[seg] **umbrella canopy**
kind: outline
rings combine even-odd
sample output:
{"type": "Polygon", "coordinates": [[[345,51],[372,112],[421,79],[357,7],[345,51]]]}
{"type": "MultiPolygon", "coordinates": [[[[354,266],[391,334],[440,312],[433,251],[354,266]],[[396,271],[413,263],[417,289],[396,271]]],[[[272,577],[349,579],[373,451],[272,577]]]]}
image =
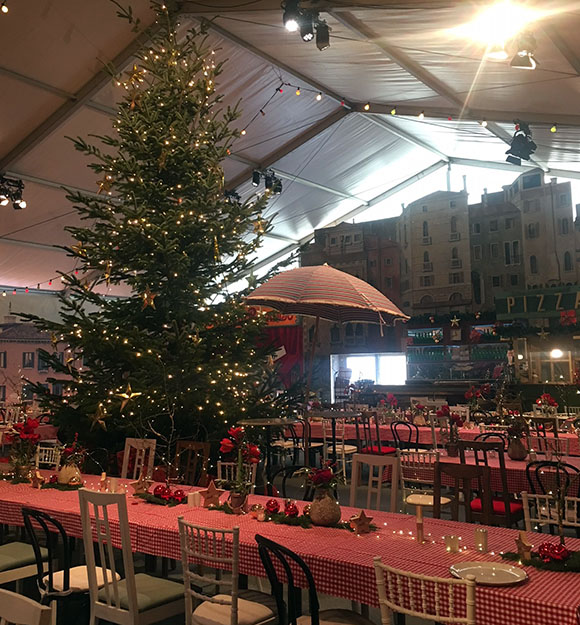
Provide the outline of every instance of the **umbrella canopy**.
{"type": "Polygon", "coordinates": [[[297,314],[315,317],[339,323],[348,322],[363,322],[383,324],[390,324],[397,319],[404,320],[410,318],[385,296],[372,286],[360,279],[327,265],[296,268],[276,275],[252,292],[245,300],[249,304],[268,306],[276,309],[285,314],[297,314]]]}

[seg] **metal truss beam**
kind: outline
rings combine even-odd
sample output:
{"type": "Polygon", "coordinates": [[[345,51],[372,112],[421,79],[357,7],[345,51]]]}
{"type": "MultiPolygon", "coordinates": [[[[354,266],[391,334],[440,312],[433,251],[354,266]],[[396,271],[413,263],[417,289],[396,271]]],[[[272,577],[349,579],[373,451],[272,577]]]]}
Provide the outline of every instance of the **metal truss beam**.
{"type": "MultiPolygon", "coordinates": [[[[450,157],[450,165],[460,165],[474,167],[512,171],[521,173],[525,173],[539,168],[532,163],[524,163],[520,166],[515,165],[505,162],[498,162],[483,160],[464,158],[460,158],[450,157]]],[[[563,178],[576,179],[580,179],[580,171],[567,170],[558,168],[549,168],[544,173],[563,178]]]]}
{"type": "MultiPolygon", "coordinates": [[[[67,100],[55,111],[39,125],[35,128],[6,155],[0,161],[0,172],[4,171],[10,167],[20,158],[31,150],[67,120],[71,115],[88,102],[100,89],[104,87],[111,78],[104,66],[100,71],[93,76],[74,96],[73,100],[67,100]]],[[[120,71],[149,39],[152,34],[161,27],[152,26],[148,33],[139,35],[124,48],[110,63],[110,68],[114,71],[120,71]]]]}

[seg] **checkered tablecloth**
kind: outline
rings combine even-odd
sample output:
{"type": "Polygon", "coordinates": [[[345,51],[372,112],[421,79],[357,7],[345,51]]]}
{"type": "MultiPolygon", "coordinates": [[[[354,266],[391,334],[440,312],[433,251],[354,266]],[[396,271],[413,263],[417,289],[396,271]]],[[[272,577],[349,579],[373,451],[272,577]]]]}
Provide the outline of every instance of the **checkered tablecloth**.
{"type": "MultiPolygon", "coordinates": [[[[500,561],[497,551],[515,549],[516,530],[489,527],[489,549],[494,553],[482,554],[474,550],[474,525],[425,518],[425,532],[430,542],[421,546],[414,541],[415,520],[414,516],[377,512],[372,512],[378,531],[360,537],[343,530],[324,528],[305,529],[259,522],[248,516],[238,517],[215,511],[181,505],[171,508],[152,505],[129,497],[128,508],[132,549],[137,552],[172,558],[180,558],[177,517],[183,516],[188,520],[206,526],[221,528],[240,527],[241,554],[240,571],[248,575],[265,576],[253,536],[260,533],[294,550],[306,561],[313,573],[319,592],[372,605],[378,605],[372,558],[377,555],[390,565],[420,574],[449,577],[449,565],[461,561],[500,561]],[[456,554],[447,554],[441,537],[448,534],[459,535],[466,550],[456,554]]],[[[477,587],[477,621],[479,625],[579,625],[579,574],[546,572],[525,566],[529,579],[526,583],[509,587],[477,587]]],[[[52,490],[37,491],[26,485],[13,485],[0,481],[0,522],[22,526],[21,507],[28,506],[44,510],[61,521],[71,536],[81,537],[81,530],[77,493],[52,490]]],[[[531,543],[556,539],[547,535],[529,534],[531,543]]],[[[580,540],[567,538],[567,547],[580,550],[580,540]]],[[[343,518],[349,518],[356,510],[343,507],[343,518]]],[[[266,497],[252,496],[251,503],[265,503],[266,497]]],[[[96,479],[87,478],[89,487],[96,483],[96,479]]],[[[118,532],[114,530],[114,542],[119,543],[118,532]]]]}

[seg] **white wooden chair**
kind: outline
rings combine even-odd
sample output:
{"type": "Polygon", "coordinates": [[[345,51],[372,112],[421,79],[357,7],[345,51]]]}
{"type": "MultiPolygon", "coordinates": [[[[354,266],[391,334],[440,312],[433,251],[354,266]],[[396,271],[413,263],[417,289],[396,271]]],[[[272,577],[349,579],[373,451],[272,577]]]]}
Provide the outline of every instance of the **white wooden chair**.
{"type": "Polygon", "coordinates": [[[154,462],[156,447],[156,439],[148,439],[126,438],[123,459],[121,474],[121,479],[138,479],[143,470],[145,477],[150,477],[153,472],[154,462]],[[134,462],[129,473],[130,457],[134,454],[134,462]]]}
{"type": "Polygon", "coordinates": [[[186,617],[186,625],[263,625],[277,622],[276,603],[274,597],[255,591],[240,591],[238,586],[239,570],[239,526],[229,530],[213,529],[192,524],[178,517],[185,591],[186,617]],[[231,571],[231,577],[224,579],[221,575],[222,568],[231,571]],[[208,585],[212,589],[219,588],[218,594],[207,594],[208,585]],[[230,590],[229,595],[221,592],[224,586],[230,590]],[[209,566],[213,570],[213,574],[208,570],[209,566]]]}
{"type": "Polygon", "coordinates": [[[57,445],[40,442],[37,446],[35,457],[35,465],[37,469],[46,469],[57,470],[59,467],[62,448],[57,445]]]}
{"type": "Polygon", "coordinates": [[[349,506],[354,507],[356,502],[363,465],[368,466],[368,472],[366,508],[370,510],[381,510],[381,495],[386,486],[383,486],[383,480],[385,471],[387,467],[391,467],[391,481],[390,485],[391,491],[389,509],[390,512],[396,512],[398,504],[399,474],[399,462],[398,458],[395,454],[383,455],[364,454],[356,453],[353,457],[352,467],[349,506]],[[373,506],[373,495],[375,496],[373,506]]]}
{"type": "MultiPolygon", "coordinates": [[[[38,574],[37,562],[34,550],[32,545],[22,542],[15,541],[0,545],[0,585],[32,577],[38,574]]],[[[46,559],[48,555],[47,549],[41,548],[41,557],[46,559]]]]}
{"type": "Polygon", "coordinates": [[[476,625],[476,588],[475,577],[471,575],[464,579],[430,577],[393,568],[383,563],[379,557],[375,557],[374,562],[382,625],[395,625],[393,614],[398,613],[426,619],[440,623],[451,623],[455,625],[476,625]]]}
{"type": "MultiPolygon", "coordinates": [[[[233,482],[237,481],[238,475],[238,462],[227,462],[217,461],[217,474],[218,480],[225,482],[233,482]]],[[[255,490],[256,479],[257,475],[257,463],[244,463],[243,465],[246,481],[251,484],[250,493],[253,494],[255,490]]]]}
{"type": "MultiPolygon", "coordinates": [[[[558,526],[557,502],[553,496],[541,494],[534,494],[523,491],[521,494],[523,506],[525,527],[527,532],[540,531],[543,526],[558,526]]],[[[564,502],[563,527],[571,527],[580,528],[580,520],[579,516],[580,504],[580,498],[574,497],[565,497],[564,502]]]]}
{"type": "MultiPolygon", "coordinates": [[[[439,459],[439,453],[435,451],[418,452],[411,450],[402,450],[398,449],[397,453],[400,465],[399,469],[401,490],[404,508],[408,505],[433,507],[434,503],[433,489],[435,478],[435,467],[439,459]]],[[[441,495],[440,502],[442,506],[451,504],[451,499],[441,495]]]]}
{"type": "MultiPolygon", "coordinates": [[[[336,445],[336,452],[337,460],[340,460],[342,472],[346,479],[347,471],[347,464],[352,464],[352,460],[353,454],[357,453],[358,449],[356,445],[345,444],[345,419],[335,419],[336,445]]],[[[323,439],[323,459],[327,461],[332,453],[333,446],[332,437],[332,419],[323,419],[322,423],[323,439]]]]}
{"type": "Polygon", "coordinates": [[[570,438],[558,438],[529,434],[527,437],[527,445],[529,450],[533,450],[539,454],[565,456],[570,455],[570,438]]]}
{"type": "Polygon", "coordinates": [[[125,493],[102,493],[83,488],[79,490],[79,498],[84,545],[89,584],[90,606],[90,624],[94,625],[99,618],[121,625],[148,625],[183,613],[185,608],[183,593],[183,586],[179,583],[142,574],[135,575],[125,493]],[[125,578],[121,580],[117,579],[117,574],[112,536],[117,534],[117,522],[121,541],[121,548],[125,578]],[[100,562],[96,564],[93,535],[95,535],[100,562]],[[102,578],[97,578],[97,567],[102,574],[102,578]]]}
{"type": "Polygon", "coordinates": [[[49,625],[51,621],[51,608],[40,604],[33,600],[18,594],[0,588],[0,625],[49,625]]]}

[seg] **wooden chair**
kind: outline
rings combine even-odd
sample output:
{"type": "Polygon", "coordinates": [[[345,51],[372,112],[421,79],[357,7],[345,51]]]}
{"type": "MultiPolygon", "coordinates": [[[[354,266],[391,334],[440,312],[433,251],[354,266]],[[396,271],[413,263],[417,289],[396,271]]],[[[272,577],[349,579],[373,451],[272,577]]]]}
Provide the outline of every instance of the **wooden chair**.
{"type": "MultiPolygon", "coordinates": [[[[341,470],[346,479],[347,471],[347,465],[352,463],[352,456],[358,449],[356,445],[345,444],[345,419],[335,419],[336,449],[337,460],[340,460],[341,470]]],[[[323,456],[324,460],[328,460],[333,448],[332,431],[332,419],[323,419],[322,423],[323,435],[323,456]]]]}
{"type": "MultiPolygon", "coordinates": [[[[400,484],[404,506],[408,505],[433,507],[434,503],[433,489],[435,478],[435,467],[439,459],[439,452],[418,452],[411,450],[399,450],[396,451],[399,459],[400,484]]],[[[447,497],[441,497],[440,506],[451,504],[451,499],[447,497]]]]}
{"type": "MultiPolygon", "coordinates": [[[[36,576],[38,573],[36,556],[32,545],[22,542],[15,541],[0,545],[0,585],[36,576]]],[[[45,548],[41,548],[40,552],[44,565],[44,571],[47,566],[48,550],[45,548]]]]}
{"type": "Polygon", "coordinates": [[[507,434],[497,431],[490,431],[478,434],[474,439],[474,441],[487,442],[498,442],[503,445],[504,451],[507,451],[508,446],[509,442],[508,439],[507,434]]]}
{"type": "Polygon", "coordinates": [[[546,436],[546,432],[552,432],[555,438],[558,438],[558,418],[555,416],[552,417],[548,416],[542,416],[538,413],[534,413],[534,415],[526,418],[531,433],[537,436],[546,436]]]}
{"type": "Polygon", "coordinates": [[[304,453],[305,449],[305,435],[308,435],[310,463],[313,467],[317,464],[314,460],[316,452],[321,452],[323,447],[323,443],[318,441],[312,441],[311,432],[311,427],[309,419],[301,418],[297,428],[294,424],[287,424],[285,427],[286,431],[281,433],[281,437],[272,441],[272,446],[284,454],[292,454],[291,462],[294,466],[298,464],[300,452],[304,453]]]}
{"type": "Polygon", "coordinates": [[[185,608],[182,584],[144,574],[135,575],[127,510],[127,499],[125,493],[102,493],[83,488],[79,490],[79,500],[85,553],[89,582],[91,625],[102,619],[121,625],[148,625],[183,613],[185,608]],[[118,533],[120,537],[124,574],[124,579],[118,580],[112,536],[118,533]],[[100,562],[96,563],[93,536],[95,536],[100,562]],[[97,569],[101,569],[103,584],[101,589],[97,575],[97,569]]]}
{"type": "Polygon", "coordinates": [[[398,449],[412,449],[419,450],[419,429],[417,425],[404,421],[395,421],[390,424],[390,428],[395,445],[398,449]]]}
{"type": "Polygon", "coordinates": [[[130,479],[136,480],[143,473],[148,477],[152,475],[156,448],[156,439],[148,439],[126,438],[121,473],[121,479],[130,479]],[[130,458],[134,458],[131,466],[130,462],[130,458]]]}
{"type": "Polygon", "coordinates": [[[476,625],[476,589],[475,576],[471,575],[464,579],[430,577],[393,568],[383,563],[380,557],[375,557],[374,562],[382,625],[395,625],[394,613],[408,615],[441,623],[476,625]]]}
{"type": "Polygon", "coordinates": [[[353,455],[349,505],[354,508],[361,478],[362,468],[365,464],[368,468],[367,496],[366,509],[381,510],[381,496],[383,489],[383,484],[384,474],[387,467],[391,467],[391,484],[390,505],[389,509],[392,513],[397,511],[398,501],[399,473],[399,461],[397,456],[392,454],[388,455],[364,454],[358,453],[353,455]],[[375,499],[373,505],[372,498],[375,494],[375,499]]]}
{"type": "Polygon", "coordinates": [[[49,625],[51,622],[51,608],[40,604],[33,600],[18,594],[0,588],[0,625],[16,624],[19,625],[49,625]]]}
{"type": "Polygon", "coordinates": [[[185,590],[186,618],[186,625],[252,625],[273,623],[277,622],[276,604],[272,596],[256,591],[239,590],[239,528],[235,527],[231,530],[212,529],[192,524],[179,517],[178,519],[185,590]],[[231,576],[226,580],[221,577],[221,570],[231,571],[231,576]],[[218,594],[208,594],[207,587],[218,590],[218,594]],[[223,586],[229,589],[228,595],[222,592],[223,586]]]}
{"type": "MultiPolygon", "coordinates": [[[[525,529],[529,532],[538,531],[542,531],[543,526],[549,526],[550,533],[554,533],[554,529],[558,527],[558,521],[557,502],[555,497],[550,495],[529,493],[525,491],[521,493],[524,512],[525,529]]],[[[562,524],[565,527],[572,527],[576,529],[577,537],[580,530],[580,498],[576,497],[565,497],[562,524]]]]}
{"type": "Polygon", "coordinates": [[[307,564],[295,553],[286,547],[256,533],[255,538],[258,545],[258,551],[271,586],[271,590],[276,602],[279,625],[336,625],[340,624],[363,625],[373,625],[370,621],[361,615],[349,610],[335,609],[320,611],[319,602],[313,576],[307,564]],[[309,615],[301,615],[300,589],[294,584],[298,574],[306,579],[308,591],[309,615]],[[284,596],[284,585],[288,588],[286,598],[284,596]],[[281,580],[279,572],[284,571],[285,575],[281,580]]]}
{"type": "MultiPolygon", "coordinates": [[[[294,478],[296,472],[304,468],[304,465],[286,465],[278,468],[272,475],[271,484],[274,495],[280,496],[285,499],[289,497],[286,487],[288,479],[294,478]]],[[[304,490],[300,493],[300,499],[304,501],[312,501],[314,492],[313,488],[309,486],[305,486],[304,490]]],[[[300,477],[300,483],[302,487],[303,482],[303,477],[300,477]]]]}
{"type": "Polygon", "coordinates": [[[558,456],[566,456],[570,455],[570,438],[547,437],[544,432],[544,435],[530,434],[527,437],[527,441],[528,449],[533,450],[539,454],[543,454],[547,456],[555,455],[558,456]]]}
{"type": "MultiPolygon", "coordinates": [[[[466,451],[473,450],[475,466],[489,466],[489,457],[493,455],[498,457],[501,486],[501,491],[496,495],[492,495],[492,512],[488,524],[510,527],[519,521],[523,519],[523,507],[521,502],[515,501],[508,489],[505,463],[504,446],[503,442],[469,441],[458,440],[458,446],[461,463],[467,464],[466,451]]],[[[482,502],[479,497],[471,502],[474,521],[481,521],[482,502]]]]}
{"type": "Polygon", "coordinates": [[[35,467],[38,469],[44,469],[57,470],[60,465],[60,460],[62,448],[58,445],[44,442],[39,442],[36,449],[35,458],[35,467]]]}
{"type": "Polygon", "coordinates": [[[437,462],[435,470],[433,518],[441,518],[442,475],[446,475],[453,484],[453,497],[451,505],[452,520],[459,521],[459,502],[464,506],[465,514],[465,520],[469,523],[473,522],[474,518],[472,503],[476,491],[481,507],[481,512],[478,513],[478,517],[483,524],[489,525],[492,512],[492,499],[489,487],[491,472],[489,466],[459,464],[453,463],[437,462]],[[476,489],[471,488],[474,480],[476,481],[476,489]]]}
{"type": "Polygon", "coordinates": [[[380,455],[396,454],[396,447],[382,444],[381,437],[380,427],[376,417],[373,413],[365,412],[355,418],[356,431],[358,451],[359,454],[380,455]]]}
{"type": "Polygon", "coordinates": [[[569,496],[580,497],[580,469],[573,465],[562,462],[543,460],[539,460],[528,463],[526,467],[526,476],[530,487],[531,493],[536,494],[539,490],[541,494],[552,494],[553,491],[561,489],[569,496]]]}
{"type": "MultiPolygon", "coordinates": [[[[217,476],[219,481],[226,482],[235,482],[238,478],[238,462],[227,462],[217,461],[217,476]]],[[[258,463],[244,463],[243,468],[245,480],[248,484],[251,484],[250,492],[253,494],[255,490],[258,463]]]]}
{"type": "MultiPolygon", "coordinates": [[[[35,554],[37,570],[37,583],[43,605],[51,604],[53,622],[56,623],[57,601],[61,601],[89,591],[88,572],[86,566],[71,567],[71,553],[72,549],[69,538],[60,522],[42,511],[23,507],[22,511],[25,529],[29,537],[35,554]],[[46,549],[42,548],[37,532],[37,528],[43,536],[42,543],[46,545],[46,549]],[[60,537],[60,550],[58,547],[60,537]]],[[[101,588],[104,584],[100,568],[96,572],[98,584],[101,588]]],[[[111,577],[111,572],[107,570],[107,575],[111,577]]]]}
{"type": "Polygon", "coordinates": [[[175,456],[172,473],[174,473],[174,477],[182,483],[194,486],[198,485],[203,486],[207,486],[207,470],[209,461],[210,449],[210,443],[184,440],[179,440],[176,444],[175,456]]]}

